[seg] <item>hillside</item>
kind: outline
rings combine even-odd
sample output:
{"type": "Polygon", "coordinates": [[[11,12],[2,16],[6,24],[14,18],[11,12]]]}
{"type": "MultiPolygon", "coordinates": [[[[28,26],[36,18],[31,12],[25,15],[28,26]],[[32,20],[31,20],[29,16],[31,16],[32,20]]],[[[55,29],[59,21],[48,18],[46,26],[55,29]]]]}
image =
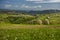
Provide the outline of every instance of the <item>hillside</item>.
{"type": "Polygon", "coordinates": [[[33,13],[28,13],[30,12],[26,13],[22,12],[23,13],[19,12],[14,11],[16,12],[11,11],[13,12],[9,11],[10,12],[6,11],[1,11],[0,14],[0,23],[4,23],[17,24],[24,24],[37,25],[60,25],[60,20],[59,22],[60,18],[60,11],[55,11],[57,12],[51,11],[51,13],[48,13],[48,11],[46,12],[46,9],[44,12],[46,13],[41,13],[43,14],[37,12],[37,14],[33,13]],[[30,14],[31,14],[31,15],[30,16],[30,14]]]}
{"type": "Polygon", "coordinates": [[[59,13],[60,11],[60,10],[39,10],[41,11],[37,10],[39,11],[29,10],[12,10],[4,9],[0,9],[0,12],[4,12],[9,13],[10,11],[13,15],[13,13],[16,14],[14,13],[21,14],[19,13],[26,14],[34,15],[39,14],[45,14],[48,13],[46,14],[55,13],[59,13]]]}

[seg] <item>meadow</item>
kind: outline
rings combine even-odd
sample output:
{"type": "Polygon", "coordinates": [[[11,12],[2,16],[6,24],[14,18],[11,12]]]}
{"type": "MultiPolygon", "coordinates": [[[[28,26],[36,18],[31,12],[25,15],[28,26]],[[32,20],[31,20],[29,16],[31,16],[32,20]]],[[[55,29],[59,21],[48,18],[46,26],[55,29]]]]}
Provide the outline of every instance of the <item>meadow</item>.
{"type": "Polygon", "coordinates": [[[50,28],[52,27],[41,27],[39,26],[38,28],[37,26],[35,27],[31,26],[31,28],[29,25],[27,29],[26,24],[24,29],[24,27],[20,28],[21,27],[17,28],[18,27],[14,28],[9,27],[11,28],[1,28],[0,31],[0,40],[60,40],[60,28],[58,27],[59,28],[54,27],[50,28]]]}
{"type": "Polygon", "coordinates": [[[34,15],[20,14],[13,14],[3,13],[3,11],[0,15],[0,40],[60,40],[60,13],[46,14],[38,14],[34,15]],[[46,18],[47,20],[48,21],[45,20],[46,18]]]}

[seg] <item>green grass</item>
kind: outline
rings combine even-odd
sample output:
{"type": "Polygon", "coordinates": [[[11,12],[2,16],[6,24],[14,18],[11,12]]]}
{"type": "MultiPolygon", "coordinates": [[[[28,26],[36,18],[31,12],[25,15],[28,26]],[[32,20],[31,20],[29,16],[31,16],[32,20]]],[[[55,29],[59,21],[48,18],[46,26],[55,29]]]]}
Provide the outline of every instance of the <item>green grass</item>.
{"type": "Polygon", "coordinates": [[[60,40],[60,28],[33,28],[31,29],[0,29],[0,40],[60,40]]]}
{"type": "Polygon", "coordinates": [[[55,25],[29,25],[17,24],[0,24],[0,40],[60,40],[60,26],[58,25],[59,26],[55,25]]]}
{"type": "MultiPolygon", "coordinates": [[[[8,19],[6,19],[7,16],[10,16],[9,14],[0,14],[0,18],[1,20],[0,20],[0,40],[60,40],[60,13],[59,14],[56,13],[56,14],[45,14],[45,15],[40,15],[37,18],[40,18],[41,20],[43,20],[43,22],[46,17],[50,17],[50,19],[49,20],[51,24],[48,25],[44,25],[42,24],[42,25],[37,25],[37,24],[34,25],[34,24],[13,24],[13,23],[10,23],[8,19]]],[[[11,16],[18,16],[18,15],[13,15],[11,14],[11,16]]],[[[24,21],[26,23],[26,21],[27,19],[24,21]]],[[[32,17],[28,15],[27,16],[32,17]]],[[[20,20],[18,21],[19,22],[20,20]]],[[[19,15],[20,16],[20,15],[19,15]]],[[[26,15],[25,16],[26,16],[26,15]]],[[[33,17],[33,16],[32,16],[33,17]]],[[[10,19],[10,18],[9,19],[10,19]]],[[[12,22],[13,22],[13,21],[12,22]]],[[[23,22],[23,21],[22,21],[23,22]]]]}
{"type": "Polygon", "coordinates": [[[47,24],[46,22],[45,24],[45,19],[47,19],[47,17],[51,17],[47,20],[49,21],[49,25],[60,25],[60,13],[56,13],[46,14],[36,14],[35,16],[26,14],[13,14],[1,13],[0,16],[0,23],[3,23],[7,24],[5,23],[17,24],[28,24],[35,25],[33,24],[38,24],[40,23],[36,21],[41,20],[43,25],[47,24]]]}

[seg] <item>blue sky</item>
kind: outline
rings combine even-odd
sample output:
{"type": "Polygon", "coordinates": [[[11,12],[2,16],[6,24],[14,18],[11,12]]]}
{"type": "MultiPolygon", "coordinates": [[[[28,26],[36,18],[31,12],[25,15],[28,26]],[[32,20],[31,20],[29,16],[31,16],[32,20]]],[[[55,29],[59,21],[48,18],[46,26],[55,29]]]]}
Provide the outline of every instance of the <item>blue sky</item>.
{"type": "Polygon", "coordinates": [[[0,9],[9,9],[22,10],[41,10],[54,9],[59,9],[60,11],[60,0],[0,0],[0,9]]]}

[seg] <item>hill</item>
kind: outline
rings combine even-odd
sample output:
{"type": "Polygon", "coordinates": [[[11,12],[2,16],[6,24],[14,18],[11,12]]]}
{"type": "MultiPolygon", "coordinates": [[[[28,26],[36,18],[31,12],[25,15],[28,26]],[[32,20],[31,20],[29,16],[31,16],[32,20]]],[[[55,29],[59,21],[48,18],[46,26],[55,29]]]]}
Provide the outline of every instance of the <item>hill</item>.
{"type": "Polygon", "coordinates": [[[22,13],[23,14],[28,14],[32,15],[39,14],[44,14],[48,13],[46,14],[55,13],[59,13],[60,11],[60,10],[40,10],[36,11],[32,10],[14,10],[4,9],[0,9],[0,12],[8,13],[12,12],[10,13],[14,14],[12,13],[16,14],[14,13],[18,14],[22,13]]]}

